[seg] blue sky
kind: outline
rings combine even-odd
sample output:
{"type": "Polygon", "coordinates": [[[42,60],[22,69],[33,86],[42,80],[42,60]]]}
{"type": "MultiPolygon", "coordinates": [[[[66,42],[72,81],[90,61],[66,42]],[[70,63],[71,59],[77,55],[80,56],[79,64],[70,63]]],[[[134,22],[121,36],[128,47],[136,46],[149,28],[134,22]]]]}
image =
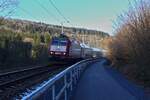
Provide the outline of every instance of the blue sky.
{"type": "MultiPolygon", "coordinates": [[[[128,0],[52,0],[60,11],[62,12],[64,16],[68,18],[73,25],[74,26],[84,28],[94,29],[99,30],[110,33],[111,35],[113,32],[113,27],[112,29],[113,21],[116,20],[117,16],[123,12],[121,11],[127,10],[129,5],[128,0]]],[[[63,22],[64,20],[57,12],[55,8],[50,4],[49,0],[19,0],[19,4],[12,17],[14,18],[30,20],[34,21],[43,22],[51,24],[55,24],[60,25],[60,22],[63,22]],[[38,1],[45,7],[48,9],[49,14],[39,5],[38,1]],[[58,19],[59,21],[55,20],[58,19]],[[55,19],[54,17],[55,15],[55,19]]],[[[70,26],[70,24],[65,23],[65,26],[70,26]]]]}

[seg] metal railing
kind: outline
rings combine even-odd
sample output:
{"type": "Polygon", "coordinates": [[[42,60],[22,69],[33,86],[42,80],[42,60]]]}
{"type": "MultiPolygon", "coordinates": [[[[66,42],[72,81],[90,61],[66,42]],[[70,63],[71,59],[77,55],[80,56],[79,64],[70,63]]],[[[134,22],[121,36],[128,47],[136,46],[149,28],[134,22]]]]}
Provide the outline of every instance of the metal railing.
{"type": "Polygon", "coordinates": [[[82,73],[89,64],[97,60],[95,59],[87,59],[89,60],[84,60],[73,65],[68,68],[55,76],[47,82],[42,86],[36,90],[34,91],[30,94],[24,97],[23,96],[23,100],[37,100],[35,99],[42,100],[67,100],[71,97],[73,89],[74,89],[82,73]]]}

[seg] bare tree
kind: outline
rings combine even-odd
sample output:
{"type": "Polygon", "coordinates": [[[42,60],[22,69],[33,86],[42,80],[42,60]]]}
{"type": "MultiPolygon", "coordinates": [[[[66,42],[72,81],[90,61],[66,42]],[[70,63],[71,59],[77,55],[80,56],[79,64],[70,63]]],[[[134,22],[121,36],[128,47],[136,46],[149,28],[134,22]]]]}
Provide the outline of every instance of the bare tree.
{"type": "Polygon", "coordinates": [[[142,83],[146,86],[150,86],[150,42],[150,1],[148,0],[135,0],[135,4],[132,4],[128,12],[123,13],[119,18],[121,18],[117,21],[119,21],[114,39],[109,45],[109,58],[112,60],[113,64],[117,66],[117,68],[123,71],[128,74],[129,77],[132,78],[137,81],[144,82],[142,83]]]}

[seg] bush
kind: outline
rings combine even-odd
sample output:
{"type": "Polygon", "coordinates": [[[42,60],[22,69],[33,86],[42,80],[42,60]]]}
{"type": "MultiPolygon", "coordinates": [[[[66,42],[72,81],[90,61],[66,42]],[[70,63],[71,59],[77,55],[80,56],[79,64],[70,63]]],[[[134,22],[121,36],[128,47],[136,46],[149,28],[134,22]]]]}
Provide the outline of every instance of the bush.
{"type": "Polygon", "coordinates": [[[120,16],[120,22],[117,24],[119,25],[116,31],[117,34],[116,35],[110,43],[109,46],[109,52],[108,56],[112,61],[115,66],[117,66],[116,68],[122,70],[120,71],[125,71],[126,74],[131,78],[137,81],[141,82],[146,86],[150,86],[150,1],[146,0],[141,0],[143,1],[135,2],[136,5],[132,6],[131,7],[129,11],[125,13],[120,16]]]}
{"type": "Polygon", "coordinates": [[[46,62],[48,58],[47,51],[48,50],[46,45],[44,44],[46,43],[41,44],[40,34],[36,33],[35,34],[19,33],[14,32],[9,30],[1,29],[0,30],[0,66],[1,66],[5,65],[3,66],[10,65],[8,66],[15,65],[13,66],[21,64],[41,63],[46,62]]]}

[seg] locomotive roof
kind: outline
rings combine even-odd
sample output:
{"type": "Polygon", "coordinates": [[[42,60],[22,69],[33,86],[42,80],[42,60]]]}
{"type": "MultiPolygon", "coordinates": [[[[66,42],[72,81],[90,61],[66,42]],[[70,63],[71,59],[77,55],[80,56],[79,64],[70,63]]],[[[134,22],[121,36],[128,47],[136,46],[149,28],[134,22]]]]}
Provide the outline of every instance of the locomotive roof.
{"type": "Polygon", "coordinates": [[[69,37],[63,34],[58,35],[60,36],[54,36],[53,39],[69,39],[69,37]]]}
{"type": "Polygon", "coordinates": [[[85,48],[89,48],[93,50],[94,51],[100,51],[102,50],[98,48],[94,48],[89,46],[84,43],[80,43],[80,46],[85,48]]]}
{"type": "Polygon", "coordinates": [[[94,52],[95,51],[101,51],[101,49],[96,48],[92,48],[94,52]]]}
{"type": "Polygon", "coordinates": [[[91,48],[89,46],[84,43],[80,43],[80,46],[86,48],[91,48]]]}

